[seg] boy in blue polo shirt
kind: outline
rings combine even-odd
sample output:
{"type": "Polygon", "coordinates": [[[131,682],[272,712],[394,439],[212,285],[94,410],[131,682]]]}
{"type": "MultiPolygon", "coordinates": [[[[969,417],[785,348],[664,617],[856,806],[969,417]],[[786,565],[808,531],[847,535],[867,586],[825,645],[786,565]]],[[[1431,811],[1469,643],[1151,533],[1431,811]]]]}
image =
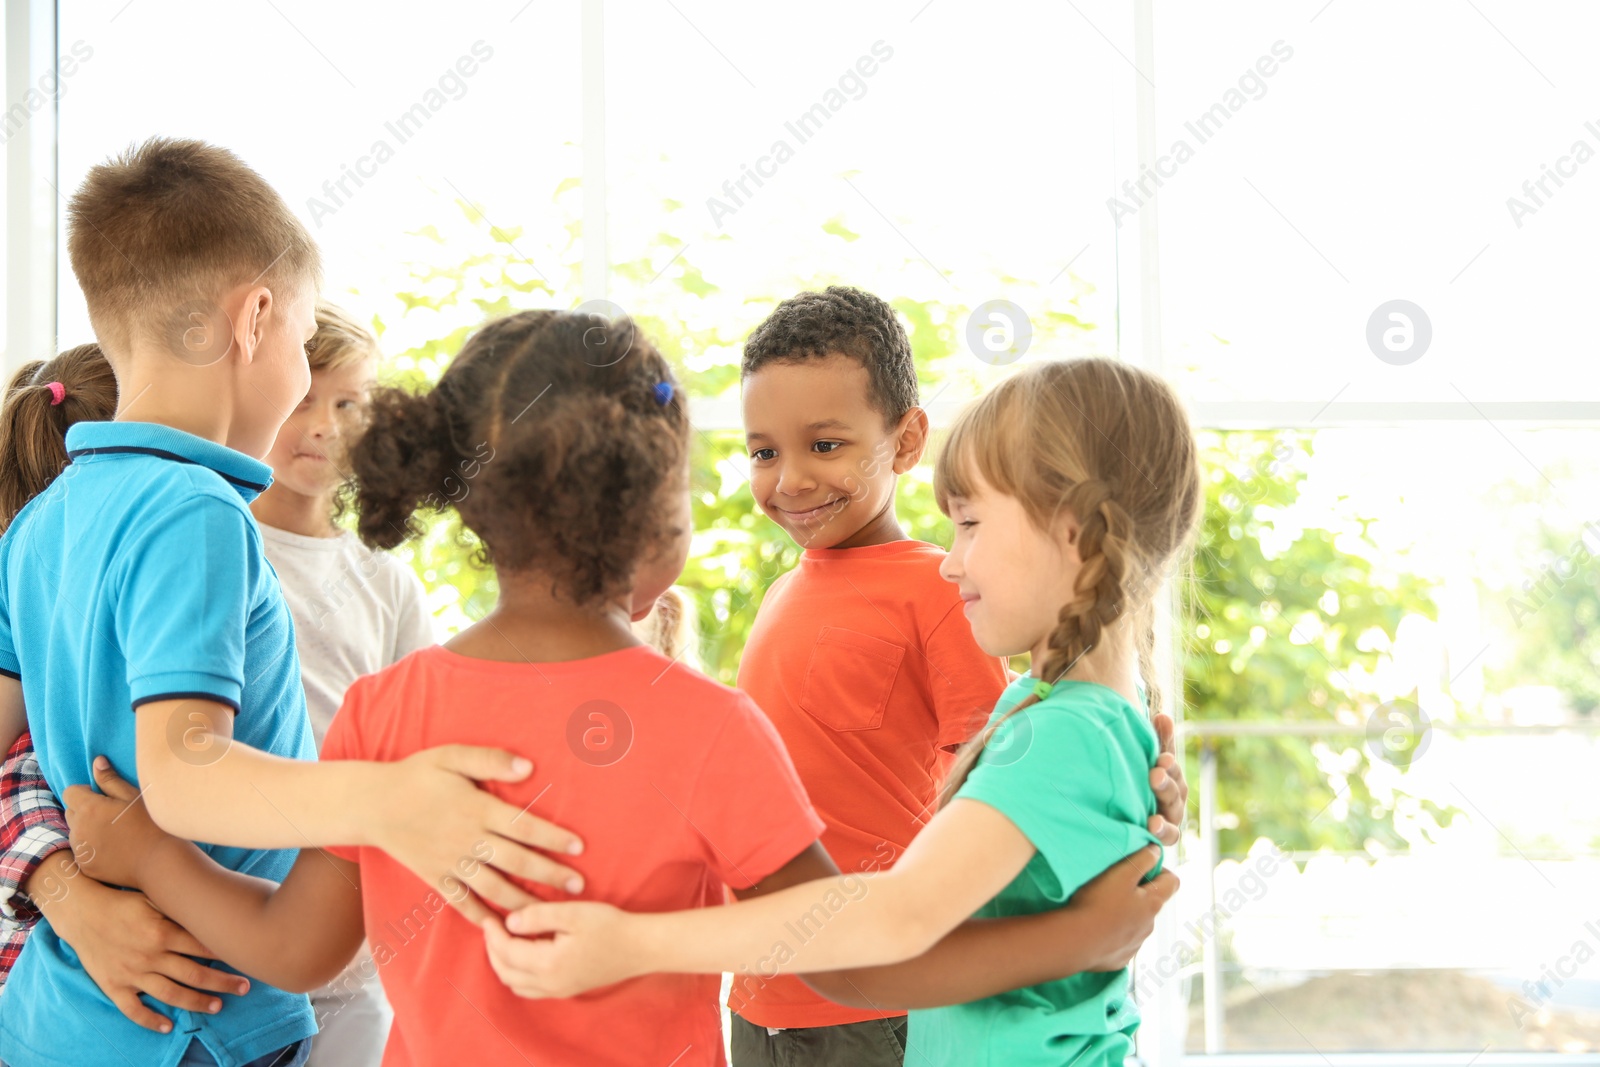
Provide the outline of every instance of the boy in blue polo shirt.
{"type": "MultiPolygon", "coordinates": [[[[199,142],[156,139],[92,170],[69,206],[69,250],[99,341],[117,377],[121,400],[116,422],[74,425],[66,437],[71,466],[20,512],[0,542],[0,749],[30,727],[52,792],[91,782],[97,753],[140,785],[153,818],[172,834],[238,847],[203,846],[222,866],[280,881],[299,847],[350,843],[384,847],[475,920],[489,913],[475,893],[506,908],[532,899],[478,860],[487,841],[493,868],[563,885],[576,874],[523,846],[577,852],[573,837],[476,789],[468,778],[518,780],[532,770],[526,761],[489,749],[441,748],[397,764],[316,764],[291,621],[247,504],[271,482],[263,457],[310,383],[304,344],[312,337],[320,263],[316,245],[273,190],[230,152],[199,142]]],[[[154,1005],[172,1021],[163,1034],[132,1024],[92,983],[71,948],[42,923],[22,950],[0,1003],[0,1058],[9,1067],[74,1067],[107,1063],[291,1067],[304,1061],[314,1021],[307,999],[257,983],[210,1016],[154,1005]]],[[[61,851],[50,858],[71,878],[71,856],[61,851]]]]}

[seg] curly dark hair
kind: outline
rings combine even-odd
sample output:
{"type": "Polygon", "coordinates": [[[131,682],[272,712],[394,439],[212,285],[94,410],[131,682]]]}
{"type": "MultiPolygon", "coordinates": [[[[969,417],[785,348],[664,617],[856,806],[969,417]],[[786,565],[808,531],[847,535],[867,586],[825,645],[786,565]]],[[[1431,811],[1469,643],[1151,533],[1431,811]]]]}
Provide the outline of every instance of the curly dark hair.
{"type": "Polygon", "coordinates": [[[629,320],[576,312],[526,311],[490,322],[469,339],[433,389],[417,393],[395,387],[374,391],[368,429],[350,453],[359,536],[371,547],[389,549],[424,532],[416,513],[454,508],[481,543],[484,559],[502,570],[535,572],[550,578],[555,593],[581,605],[625,590],[639,562],[678,534],[665,494],[677,491],[683,473],[689,429],[685,399],[666,360],[629,320]]]}
{"type": "Polygon", "coordinates": [[[854,286],[829,286],[822,292],[805,291],[783,302],[752,332],[745,345],[741,369],[741,381],[762,366],[774,362],[796,362],[840,353],[862,363],[870,375],[870,401],[891,426],[919,403],[918,383],[909,339],[889,303],[854,286]]]}

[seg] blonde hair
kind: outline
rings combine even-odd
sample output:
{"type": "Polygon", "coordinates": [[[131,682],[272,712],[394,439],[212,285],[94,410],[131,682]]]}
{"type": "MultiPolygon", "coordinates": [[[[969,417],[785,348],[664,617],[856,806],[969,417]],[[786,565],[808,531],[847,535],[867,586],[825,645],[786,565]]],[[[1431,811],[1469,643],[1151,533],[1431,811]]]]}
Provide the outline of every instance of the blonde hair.
{"type": "MultiPolygon", "coordinates": [[[[1194,433],[1176,393],[1159,376],[1119,361],[1095,358],[1037,364],[1009,378],[961,413],[944,442],[935,468],[934,489],[939,507],[948,514],[950,497],[972,497],[978,478],[995,491],[1016,498],[1037,528],[1048,531],[1065,511],[1079,523],[1077,550],[1082,563],[1072,599],[1061,607],[1044,662],[1033,664],[1033,677],[1053,684],[1099,641],[1105,628],[1125,617],[1132,621],[1153,711],[1160,703],[1151,665],[1154,648],[1154,597],[1169,563],[1185,556],[1200,515],[1203,495],[1194,433]]],[[[954,795],[993,734],[1007,719],[1040,700],[1031,694],[961,751],[948,778],[943,801],[954,795]]]]}
{"type": "Polygon", "coordinates": [[[634,633],[668,658],[681,661],[699,671],[702,666],[698,653],[699,635],[695,622],[694,603],[688,592],[680,587],[672,585],[659,597],[651,611],[645,618],[633,624],[634,633]]]}
{"type": "Polygon", "coordinates": [[[334,370],[365,359],[379,359],[381,354],[376,338],[347,312],[336,305],[320,300],[315,309],[316,332],[307,346],[307,355],[310,369],[314,371],[334,370]]]}

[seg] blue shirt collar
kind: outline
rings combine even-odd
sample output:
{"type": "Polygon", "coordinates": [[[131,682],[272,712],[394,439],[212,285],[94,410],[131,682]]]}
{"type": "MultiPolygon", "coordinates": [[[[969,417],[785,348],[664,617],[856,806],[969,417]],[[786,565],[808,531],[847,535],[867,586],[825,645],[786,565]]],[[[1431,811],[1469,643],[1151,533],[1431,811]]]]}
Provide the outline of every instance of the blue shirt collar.
{"type": "Polygon", "coordinates": [[[267,464],[228,447],[162,424],[126,421],[122,422],[79,422],[68,429],[65,441],[70,461],[95,456],[145,455],[202,466],[214,471],[232,485],[248,504],[271,485],[273,471],[267,464]]]}

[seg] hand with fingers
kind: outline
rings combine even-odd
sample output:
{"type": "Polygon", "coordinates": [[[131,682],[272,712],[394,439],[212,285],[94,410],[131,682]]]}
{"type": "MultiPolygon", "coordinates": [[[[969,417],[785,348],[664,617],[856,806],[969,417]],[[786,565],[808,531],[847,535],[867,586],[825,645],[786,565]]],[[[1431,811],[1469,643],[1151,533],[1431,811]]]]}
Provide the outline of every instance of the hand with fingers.
{"type": "Polygon", "coordinates": [[[157,911],[141,893],[115,889],[79,874],[70,893],[53,905],[46,915],[58,936],[75,950],[87,974],[124,1015],[141,1027],[163,1033],[171,1032],[172,1021],[141,1002],[140,993],[171,1007],[201,1014],[217,1014],[225,1003],[218,994],[244,995],[251,988],[247,977],[205,965],[190,957],[216,958],[201,942],[157,911]]]}
{"type": "Polygon", "coordinates": [[[1095,945],[1099,959],[1089,970],[1100,971],[1118,971],[1129,965],[1140,947],[1153,931],[1156,915],[1178,890],[1180,880],[1166,869],[1148,882],[1144,881],[1160,860],[1160,852],[1151,845],[1129,855],[1080,888],[1066,906],[1095,914],[1095,945]]]}
{"type": "Polygon", "coordinates": [[[96,761],[95,774],[108,796],[80,786],[67,790],[68,822],[73,831],[73,852],[59,851],[36,873],[28,888],[57,935],[74,949],[90,978],[127,1018],[144,1028],[163,1033],[172,1031],[172,1021],[140,1001],[141,993],[172,1008],[213,1015],[223,1009],[221,994],[243,995],[251,988],[248,978],[201,963],[190,957],[217,958],[206,946],[155,908],[142,893],[118,890],[97,880],[96,874],[115,882],[138,881],[132,856],[165,835],[148,818],[134,788],[116,776],[103,757],[96,761]]]}
{"type": "Polygon", "coordinates": [[[592,902],[535,903],[510,914],[504,923],[493,915],[482,922],[491,965],[502,982],[519,996],[530,998],[568,997],[639,975],[629,962],[638,958],[637,943],[629,933],[632,915],[610,905],[592,902]]]}
{"type": "Polygon", "coordinates": [[[1153,722],[1160,744],[1160,752],[1156,766],[1150,771],[1150,784],[1155,793],[1158,805],[1158,813],[1150,818],[1147,828],[1167,847],[1174,847],[1179,843],[1187,807],[1189,788],[1175,750],[1175,725],[1172,717],[1163,713],[1154,716],[1153,722]]]}
{"type": "Polygon", "coordinates": [[[83,785],[69,786],[62,794],[74,857],[80,870],[102,882],[141,890],[144,865],[167,845],[178,840],[165,832],[150,818],[139,790],[116,774],[106,756],[95,757],[94,772],[99,790],[83,785]]]}
{"type": "Polygon", "coordinates": [[[526,779],[533,769],[529,761],[498,749],[451,745],[426,750],[390,765],[387,793],[378,807],[383,820],[373,828],[374,843],[441,893],[461,913],[476,925],[495,915],[488,904],[508,913],[537,899],[507,879],[508,875],[578,893],[584,884],[580,873],[551,857],[581,854],[583,844],[575,835],[478,787],[480,781],[516,782],[526,779]],[[463,857],[486,857],[482,862],[463,863],[463,857]]]}

